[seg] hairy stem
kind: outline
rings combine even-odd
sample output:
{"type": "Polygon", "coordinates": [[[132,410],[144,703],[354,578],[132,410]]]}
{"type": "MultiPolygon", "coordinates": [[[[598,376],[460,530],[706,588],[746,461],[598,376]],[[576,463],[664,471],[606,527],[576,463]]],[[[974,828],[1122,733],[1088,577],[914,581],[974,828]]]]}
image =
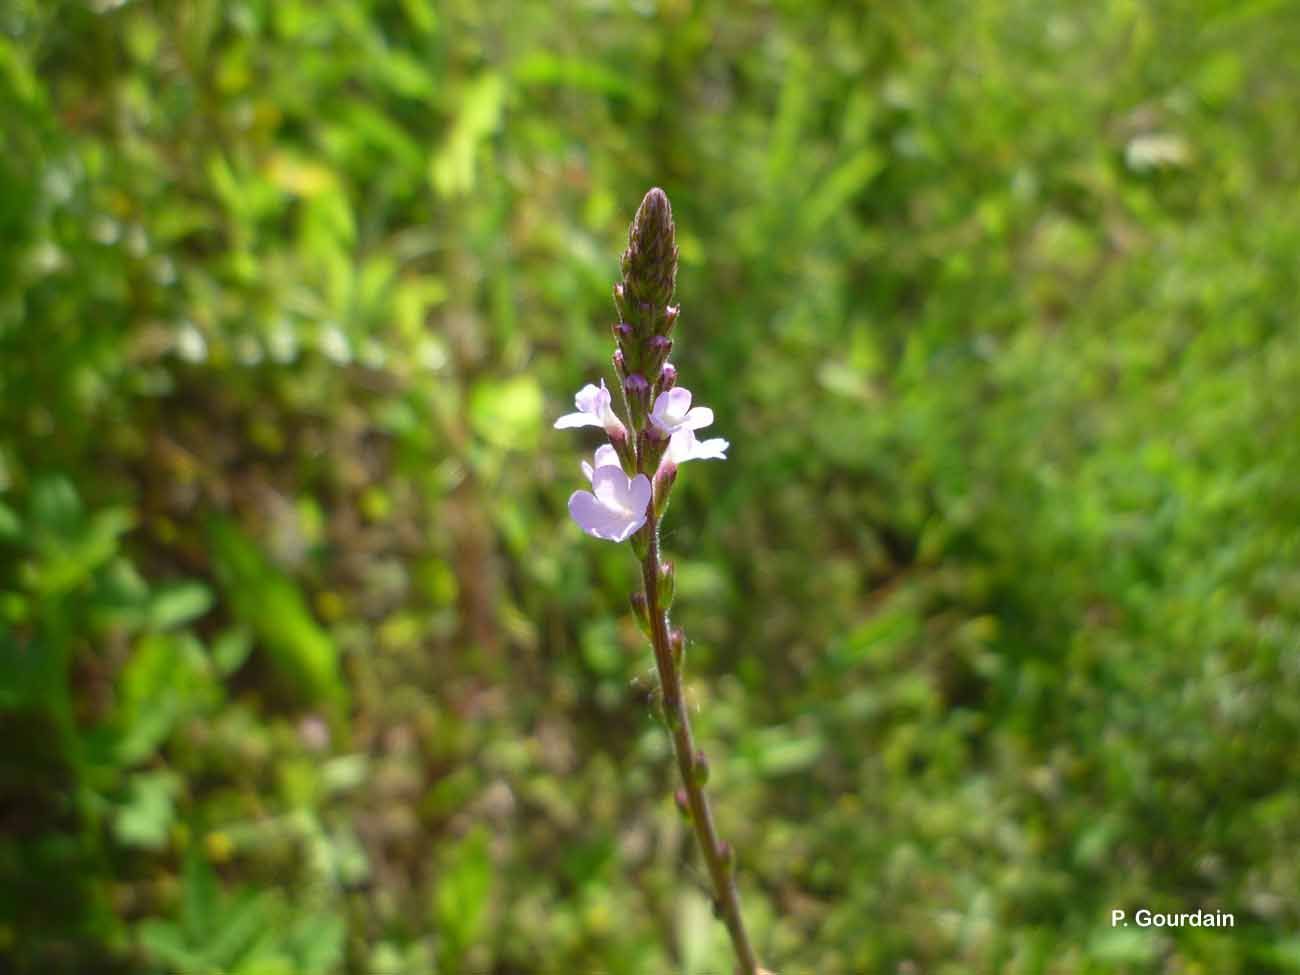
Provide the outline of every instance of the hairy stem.
{"type": "Polygon", "coordinates": [[[742,918],[734,876],[732,855],[728,855],[717,833],[710,805],[696,763],[696,751],[683,692],[681,671],[670,645],[666,610],[660,605],[658,590],[660,563],[657,520],[652,511],[648,525],[650,541],[642,564],[644,588],[650,619],[652,643],[660,679],[664,709],[687,799],[691,822],[711,879],[717,911],[729,931],[742,975],[757,975],[758,964],[742,918]]]}

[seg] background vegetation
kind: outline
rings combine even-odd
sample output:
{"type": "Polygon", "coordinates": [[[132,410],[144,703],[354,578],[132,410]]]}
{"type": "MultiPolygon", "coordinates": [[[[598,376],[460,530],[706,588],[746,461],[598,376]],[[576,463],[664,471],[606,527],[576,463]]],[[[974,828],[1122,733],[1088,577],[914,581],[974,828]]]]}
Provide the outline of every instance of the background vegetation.
{"type": "Polygon", "coordinates": [[[549,426],[577,388],[608,369],[611,285],[631,212],[651,184],[670,192],[682,242],[680,368],[733,444],[731,461],[687,469],[669,521],[700,732],[711,753],[723,832],[740,849],[744,906],[770,968],[797,973],[1263,973],[1300,971],[1300,307],[1300,17],[1291,3],[1165,0],[843,3],[826,0],[498,3],[475,0],[5,0],[0,18],[0,957],[13,972],[378,973],[726,972],[726,945],[672,799],[668,743],[648,704],[652,662],[625,608],[636,570],[627,549],[582,539],[564,512],[584,447],[549,426]],[[1234,911],[1233,931],[1111,929],[1110,909],[1234,911]]]}

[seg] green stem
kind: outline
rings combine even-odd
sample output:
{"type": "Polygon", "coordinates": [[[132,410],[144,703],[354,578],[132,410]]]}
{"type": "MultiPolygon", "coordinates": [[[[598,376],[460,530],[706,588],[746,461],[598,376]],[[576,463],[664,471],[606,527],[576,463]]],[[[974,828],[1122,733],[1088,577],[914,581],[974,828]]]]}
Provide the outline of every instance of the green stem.
{"type": "Polygon", "coordinates": [[[757,975],[758,964],[742,918],[732,862],[725,854],[717,833],[707,795],[696,771],[696,752],[683,691],[681,672],[670,645],[666,610],[660,605],[658,590],[660,567],[657,519],[652,507],[648,528],[650,540],[642,568],[653,647],[660,679],[663,705],[688,803],[691,822],[712,882],[716,908],[729,932],[742,975],[757,975]]]}

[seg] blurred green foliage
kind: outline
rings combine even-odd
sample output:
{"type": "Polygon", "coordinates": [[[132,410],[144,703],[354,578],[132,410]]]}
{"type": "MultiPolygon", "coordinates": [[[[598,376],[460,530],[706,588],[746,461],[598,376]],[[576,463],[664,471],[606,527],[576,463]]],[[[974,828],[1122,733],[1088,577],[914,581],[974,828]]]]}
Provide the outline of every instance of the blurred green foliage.
{"type": "Polygon", "coordinates": [[[647,186],[666,187],[681,235],[679,369],[733,443],[731,460],[685,470],[666,533],[722,831],[740,850],[743,900],[764,960],[779,973],[1300,972],[1300,491],[1300,112],[1300,16],[1284,2],[1004,0],[859,5],[833,2],[481,3],[474,0],[11,0],[0,6],[0,919],[0,957],[13,972],[723,972],[728,954],[670,796],[674,772],[650,703],[652,664],[625,606],[636,575],[627,550],[581,538],[564,513],[587,444],[549,429],[575,389],[608,370],[610,289],[627,222],[647,186]],[[1232,931],[1111,929],[1110,909],[1234,911],[1232,931]]]}

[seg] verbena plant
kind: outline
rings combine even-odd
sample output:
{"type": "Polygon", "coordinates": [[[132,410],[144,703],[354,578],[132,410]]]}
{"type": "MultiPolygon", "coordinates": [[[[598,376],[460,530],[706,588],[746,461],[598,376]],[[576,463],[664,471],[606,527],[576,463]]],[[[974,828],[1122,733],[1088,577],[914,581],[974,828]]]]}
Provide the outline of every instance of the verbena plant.
{"type": "Polygon", "coordinates": [[[705,788],[709,768],[704,752],[695,745],[683,692],[684,632],[668,620],[674,593],[674,565],[662,557],[658,532],[681,463],[701,459],[725,459],[728,442],[720,438],[698,440],[695,431],[711,425],[714,415],[708,407],[692,406],[692,393],[677,383],[677,369],[668,361],[680,308],[673,301],[678,256],[670,203],[663,191],[655,187],[646,194],[632,223],[621,263],[623,279],[613,290],[619,320],[612,326],[616,347],[612,360],[622,388],[626,422],[616,412],[606,384],[586,385],[575,397],[576,411],[558,419],[556,428],[599,426],[609,439],[582,468],[592,489],[575,491],[568,501],[571,516],[588,535],[618,543],[629,541],[642,567],[643,589],[631,595],[632,608],[654,651],[660,684],[660,699],[683,784],[676,797],[679,808],[691,823],[712,884],[716,911],[727,927],[743,975],[760,972],[742,917],[734,877],[734,851],[718,834],[705,788]]]}

